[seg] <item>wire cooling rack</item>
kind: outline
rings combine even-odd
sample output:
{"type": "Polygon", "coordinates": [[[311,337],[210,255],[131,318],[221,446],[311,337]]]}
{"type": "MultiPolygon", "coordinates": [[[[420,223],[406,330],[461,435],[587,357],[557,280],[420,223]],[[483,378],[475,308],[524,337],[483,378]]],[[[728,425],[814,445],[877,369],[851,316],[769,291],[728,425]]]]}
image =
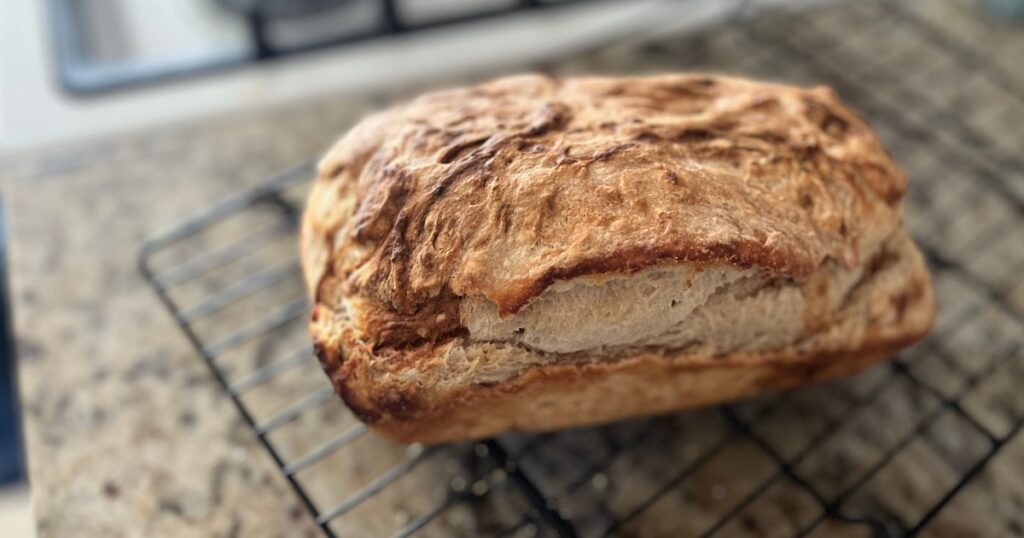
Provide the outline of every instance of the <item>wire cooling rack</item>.
{"type": "Polygon", "coordinates": [[[889,363],[848,379],[723,406],[592,428],[433,447],[398,445],[368,432],[335,397],[311,352],[305,326],[308,307],[296,256],[296,224],[312,167],[306,164],[147,241],[141,256],[141,270],[327,535],[526,536],[848,535],[973,534],[984,529],[1006,532],[991,502],[956,504],[964,489],[1022,428],[1024,405],[1015,387],[1024,374],[1024,167],[1019,150],[1024,146],[1024,85],[1013,71],[978,43],[996,29],[977,19],[964,2],[934,0],[929,2],[855,2],[796,11],[745,12],[726,26],[699,34],[606,48],[557,64],[559,71],[708,69],[803,83],[828,83],[866,115],[912,180],[905,210],[908,226],[924,248],[932,268],[940,309],[935,329],[926,340],[889,363]]]}

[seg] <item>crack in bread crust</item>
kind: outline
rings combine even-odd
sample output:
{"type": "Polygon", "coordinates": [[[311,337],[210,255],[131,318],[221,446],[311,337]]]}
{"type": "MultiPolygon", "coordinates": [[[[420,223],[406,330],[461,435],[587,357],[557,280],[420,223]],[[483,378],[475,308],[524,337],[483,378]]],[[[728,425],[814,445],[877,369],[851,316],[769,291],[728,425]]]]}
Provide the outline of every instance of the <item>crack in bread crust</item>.
{"type": "MultiPolygon", "coordinates": [[[[460,337],[444,345],[384,351],[370,349],[351,324],[346,327],[339,342],[318,346],[318,353],[341,396],[357,415],[380,431],[404,441],[437,442],[489,435],[510,429],[543,430],[568,425],[566,417],[535,408],[535,399],[548,400],[583,424],[735,399],[764,390],[775,390],[855,372],[922,338],[931,326],[935,307],[928,275],[917,249],[902,232],[895,240],[896,252],[882,251],[870,262],[864,276],[842,298],[842,308],[831,315],[832,324],[778,349],[733,351],[722,355],[709,355],[697,349],[635,348],[608,354],[589,352],[561,354],[534,349],[517,342],[472,342],[460,337]],[[593,394],[586,412],[565,407],[583,405],[569,390],[593,393],[590,383],[615,393],[618,385],[606,386],[619,375],[625,385],[643,383],[634,390],[662,394],[642,407],[603,405],[611,396],[593,394]],[[498,375],[482,376],[454,367],[452,350],[472,351],[480,358],[491,360],[505,370],[498,375]],[[351,354],[343,361],[326,353],[330,350],[347,349],[351,354]],[[505,410],[495,415],[492,405],[505,410]],[[521,409],[512,414],[512,402],[521,409]]],[[[334,320],[314,319],[314,334],[321,335],[319,328],[338,327],[334,320]]]]}

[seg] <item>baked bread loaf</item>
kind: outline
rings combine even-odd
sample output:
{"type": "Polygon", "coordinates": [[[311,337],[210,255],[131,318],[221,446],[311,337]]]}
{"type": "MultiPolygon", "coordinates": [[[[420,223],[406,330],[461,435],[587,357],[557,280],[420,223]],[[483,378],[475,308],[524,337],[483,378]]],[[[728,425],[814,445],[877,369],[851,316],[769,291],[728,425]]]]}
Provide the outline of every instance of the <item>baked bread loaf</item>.
{"type": "Polygon", "coordinates": [[[345,403],[375,430],[402,441],[440,442],[488,436],[508,430],[547,430],[724,401],[855,372],[924,337],[934,318],[934,298],[923,258],[903,228],[900,209],[907,182],[870,128],[826,87],[808,89],[707,75],[669,75],[639,78],[555,78],[531,74],[430,94],[367,118],[348,133],[322,159],[303,220],[301,244],[305,275],[314,301],[310,327],[322,365],[345,403]]]}

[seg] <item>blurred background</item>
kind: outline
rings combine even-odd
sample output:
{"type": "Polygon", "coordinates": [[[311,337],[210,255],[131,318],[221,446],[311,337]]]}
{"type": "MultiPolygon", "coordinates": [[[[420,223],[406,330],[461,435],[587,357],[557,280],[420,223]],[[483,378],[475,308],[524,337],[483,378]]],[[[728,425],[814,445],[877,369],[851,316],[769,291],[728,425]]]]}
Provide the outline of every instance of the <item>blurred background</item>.
{"type": "Polygon", "coordinates": [[[1024,0],[716,0],[0,0],[0,275],[3,279],[0,416],[0,535],[55,534],[221,534],[281,528],[281,520],[310,532],[449,535],[448,524],[471,534],[545,535],[758,534],[845,534],[1024,535],[1023,447],[1017,440],[1024,404],[1016,389],[1024,374],[1024,0]],[[310,161],[361,115],[416,92],[523,70],[612,74],[691,70],[719,71],[804,84],[829,84],[866,115],[911,178],[906,218],[934,268],[941,309],[935,335],[897,360],[851,381],[710,411],[562,434],[512,437],[440,451],[405,451],[367,436],[338,405],[286,437],[272,438],[271,429],[333,402],[306,350],[300,282],[291,261],[294,226],[310,161]],[[408,501],[423,491],[412,482],[388,494],[387,486],[430,457],[443,484],[437,503],[408,501]],[[247,233],[272,229],[267,250],[247,233]],[[884,420],[895,434],[877,436],[870,424],[884,420]],[[228,351],[238,356],[229,368],[215,361],[228,351]],[[297,472],[318,465],[325,467],[298,481],[297,472]],[[691,442],[695,431],[722,442],[691,442]],[[274,376],[294,371],[306,376],[280,381],[274,376]],[[274,173],[297,165],[299,173],[280,177],[274,173]],[[248,391],[267,385],[266,401],[248,391]],[[32,514],[27,476],[35,486],[32,514]],[[200,213],[178,229],[172,223],[200,213]],[[142,274],[135,264],[144,245],[142,274]]]}
{"type": "Polygon", "coordinates": [[[32,2],[5,0],[4,61],[6,68],[3,101],[22,105],[6,107],[1,125],[5,147],[13,149],[253,107],[261,107],[343,91],[363,91],[500,68],[553,58],[560,54],[669,26],[705,24],[733,10],[739,2],[696,2],[686,8],[687,17],[680,17],[675,2],[652,1],[610,2],[579,0],[414,0],[387,2],[379,0],[183,0],[169,3],[138,0],[71,0],[32,2]]]}

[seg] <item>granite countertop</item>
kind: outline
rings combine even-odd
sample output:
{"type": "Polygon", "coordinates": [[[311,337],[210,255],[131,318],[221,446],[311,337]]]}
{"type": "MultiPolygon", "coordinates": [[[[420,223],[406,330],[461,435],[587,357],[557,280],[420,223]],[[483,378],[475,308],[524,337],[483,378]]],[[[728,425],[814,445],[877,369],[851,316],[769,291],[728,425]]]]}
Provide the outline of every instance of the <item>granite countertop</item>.
{"type": "Polygon", "coordinates": [[[285,167],[315,155],[369,106],[367,102],[336,99],[312,105],[127,136],[10,160],[5,165],[5,202],[9,210],[11,288],[33,500],[42,535],[54,536],[315,535],[315,526],[218,386],[139,273],[135,259],[145,236],[285,167]]]}
{"type": "MultiPolygon", "coordinates": [[[[10,284],[34,507],[43,536],[243,536],[318,535],[315,524],[140,274],[135,261],[145,237],[233,192],[263,182],[268,175],[316,156],[359,116],[391,99],[347,96],[101,140],[9,158],[3,162],[4,201],[9,215],[10,284]]],[[[985,529],[995,534],[1022,527],[1024,491],[1016,479],[1024,470],[1024,436],[1015,436],[936,520],[937,529],[985,529]]],[[[721,64],[711,56],[729,53],[715,40],[664,47],[658,44],[607,51],[565,69],[615,71],[672,69],[675,53],[701,46],[709,65],[721,64]]],[[[998,431],[1000,422],[986,419],[984,402],[991,398],[1008,410],[1021,404],[998,383],[989,388],[995,396],[979,395],[978,420],[998,431]]],[[[884,494],[880,498],[911,510],[926,506],[917,500],[884,494]]],[[[929,462],[907,467],[931,476],[929,462]]],[[[950,474],[945,464],[935,463],[935,473],[950,474]]],[[[953,448],[974,455],[976,447],[953,448]]]]}

